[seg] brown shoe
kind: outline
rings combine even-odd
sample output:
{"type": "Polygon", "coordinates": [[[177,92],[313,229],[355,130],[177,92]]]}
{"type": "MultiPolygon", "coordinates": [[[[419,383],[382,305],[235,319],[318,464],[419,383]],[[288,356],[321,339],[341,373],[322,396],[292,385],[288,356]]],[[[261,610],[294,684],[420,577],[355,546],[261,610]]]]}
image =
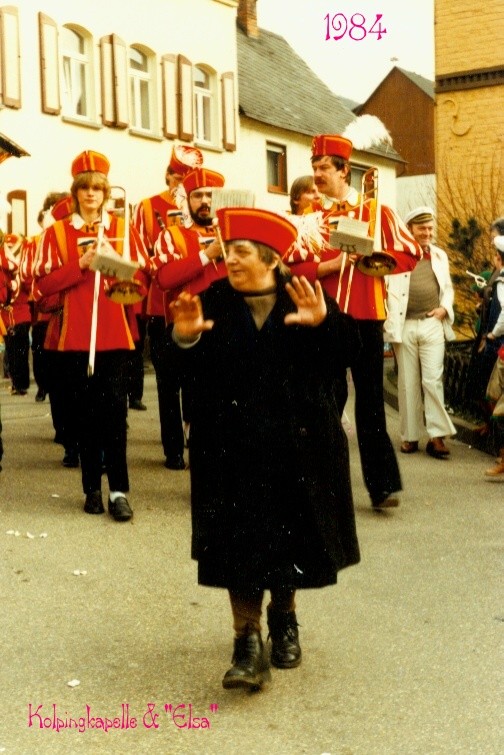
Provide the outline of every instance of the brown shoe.
{"type": "Polygon", "coordinates": [[[433,457],[441,459],[447,457],[450,453],[449,449],[445,446],[443,438],[440,437],[436,438],[431,438],[428,442],[426,446],[426,452],[433,457]]]}
{"type": "Polygon", "coordinates": [[[418,451],[418,441],[403,441],[400,447],[401,453],[410,454],[414,453],[418,451]]]}
{"type": "Polygon", "coordinates": [[[490,468],[485,471],[485,475],[489,477],[497,477],[501,475],[504,477],[504,459],[501,459],[497,461],[494,467],[490,468]]]}

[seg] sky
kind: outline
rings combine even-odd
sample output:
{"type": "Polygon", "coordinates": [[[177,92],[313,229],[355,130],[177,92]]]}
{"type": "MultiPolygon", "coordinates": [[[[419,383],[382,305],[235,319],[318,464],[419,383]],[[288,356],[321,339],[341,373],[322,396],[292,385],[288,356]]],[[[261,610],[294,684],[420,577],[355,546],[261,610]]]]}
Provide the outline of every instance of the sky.
{"type": "Polygon", "coordinates": [[[336,94],[360,103],[364,102],[395,65],[434,81],[434,0],[289,0],[257,0],[258,26],[281,35],[310,67],[336,94]],[[376,32],[381,25],[382,34],[373,33],[373,25],[376,32]],[[378,13],[383,17],[377,20],[378,13]],[[331,38],[326,39],[328,31],[331,38]]]}

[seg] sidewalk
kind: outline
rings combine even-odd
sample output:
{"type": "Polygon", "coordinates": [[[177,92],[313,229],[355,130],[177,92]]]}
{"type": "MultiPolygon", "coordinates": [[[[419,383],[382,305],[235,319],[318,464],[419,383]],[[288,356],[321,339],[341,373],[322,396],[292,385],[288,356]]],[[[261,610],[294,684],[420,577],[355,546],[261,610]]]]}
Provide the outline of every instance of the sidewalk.
{"type": "MultiPolygon", "coordinates": [[[[483,435],[478,431],[478,426],[467,421],[461,417],[452,414],[451,419],[457,430],[457,440],[461,441],[469,446],[490,454],[494,453],[490,447],[488,435],[483,435]]],[[[384,392],[385,402],[394,409],[398,411],[398,399],[397,386],[389,377],[394,368],[394,357],[385,357],[384,362],[384,392]]]]}

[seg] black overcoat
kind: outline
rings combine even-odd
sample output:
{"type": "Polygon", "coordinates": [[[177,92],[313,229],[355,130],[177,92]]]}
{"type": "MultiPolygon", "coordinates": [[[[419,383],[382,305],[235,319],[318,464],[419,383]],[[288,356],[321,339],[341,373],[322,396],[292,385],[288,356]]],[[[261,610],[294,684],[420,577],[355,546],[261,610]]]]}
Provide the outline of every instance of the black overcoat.
{"type": "Polygon", "coordinates": [[[296,309],[281,283],[274,308],[259,331],[243,296],[224,279],[212,285],[202,296],[204,317],[215,321],[213,329],[202,334],[200,342],[183,353],[191,397],[190,461],[192,520],[192,557],[198,561],[198,583],[236,590],[279,587],[310,588],[335,583],[338,570],[360,561],[351,491],[347,441],[337,409],[338,387],[345,378],[346,353],[350,339],[351,319],[331,307],[325,321],[316,328],[284,324],[285,314],[296,309]]]}

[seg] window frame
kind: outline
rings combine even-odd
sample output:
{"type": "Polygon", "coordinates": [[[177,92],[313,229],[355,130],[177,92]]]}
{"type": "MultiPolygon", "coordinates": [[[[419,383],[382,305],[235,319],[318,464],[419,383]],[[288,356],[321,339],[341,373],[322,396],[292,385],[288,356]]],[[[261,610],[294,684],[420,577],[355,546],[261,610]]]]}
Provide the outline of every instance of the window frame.
{"type": "Polygon", "coordinates": [[[273,193],[288,194],[287,169],[287,146],[276,142],[266,141],[266,165],[267,187],[268,192],[273,193]],[[276,183],[270,183],[270,155],[275,154],[279,156],[277,160],[276,169],[278,180],[276,183]]]}
{"type": "MultiPolygon", "coordinates": [[[[88,31],[79,25],[69,23],[63,25],[61,28],[74,33],[83,40],[85,51],[81,54],[67,54],[62,44],[60,46],[60,52],[59,56],[60,66],[60,76],[65,92],[62,92],[62,115],[65,120],[69,120],[81,123],[96,123],[96,101],[94,87],[93,46],[93,37],[88,31]],[[66,92],[67,78],[65,72],[65,60],[67,59],[83,68],[84,74],[84,91],[86,106],[86,114],[80,114],[73,108],[69,108],[67,103],[66,92]]],[[[70,80],[73,82],[73,73],[70,80]]],[[[72,89],[72,102],[74,98],[72,89]]]]}
{"type": "Polygon", "coordinates": [[[358,163],[351,163],[351,173],[350,186],[360,193],[361,193],[362,189],[362,178],[366,171],[372,166],[368,166],[358,163]]]}
{"type": "Polygon", "coordinates": [[[7,217],[7,233],[17,233],[23,236],[27,237],[27,191],[19,189],[17,190],[13,190],[7,193],[6,198],[11,206],[11,211],[7,217]],[[15,218],[21,216],[21,228],[14,224],[15,218]],[[22,206],[21,210],[17,211],[15,209],[16,202],[19,202],[22,206]]]}
{"type": "Polygon", "coordinates": [[[159,124],[157,114],[157,83],[156,79],[157,61],[154,51],[139,43],[128,46],[128,89],[130,109],[130,132],[146,136],[159,136],[159,124]],[[134,116],[138,110],[141,122],[143,113],[141,83],[146,81],[147,101],[147,106],[149,125],[146,129],[134,116]],[[146,71],[135,69],[131,66],[131,50],[145,57],[146,62],[146,71]]]}
{"type": "Polygon", "coordinates": [[[194,64],[193,83],[193,107],[194,139],[195,143],[205,147],[217,147],[219,144],[220,133],[219,133],[218,110],[219,106],[218,97],[217,76],[216,71],[207,65],[202,63],[194,64]],[[204,88],[199,85],[196,81],[196,72],[202,73],[208,80],[208,87],[204,88]],[[205,138],[205,130],[207,126],[210,132],[209,138],[205,138]]]}

